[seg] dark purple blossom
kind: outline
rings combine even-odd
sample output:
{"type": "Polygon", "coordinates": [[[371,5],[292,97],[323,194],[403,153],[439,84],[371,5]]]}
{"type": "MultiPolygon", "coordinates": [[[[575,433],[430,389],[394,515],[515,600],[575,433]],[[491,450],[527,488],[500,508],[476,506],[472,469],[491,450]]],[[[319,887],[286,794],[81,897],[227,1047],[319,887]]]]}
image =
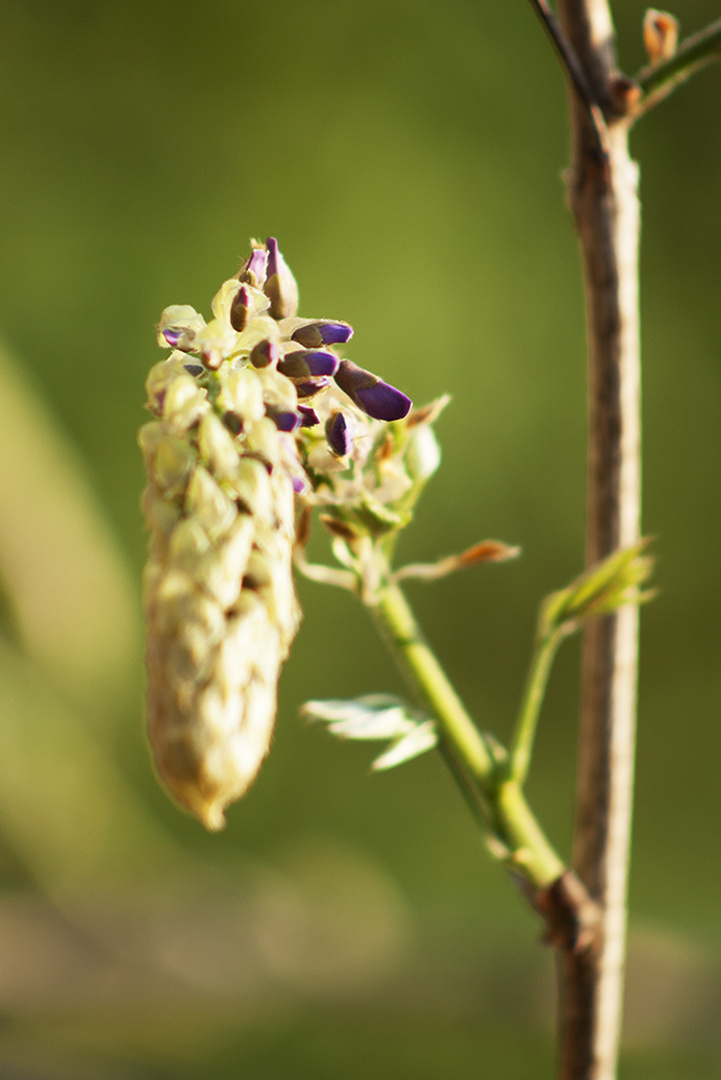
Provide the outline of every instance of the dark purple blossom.
{"type": "Polygon", "coordinates": [[[331,450],[338,456],[343,457],[351,453],[354,441],[354,431],[349,417],[341,411],[336,411],[328,419],[325,426],[325,434],[331,450]]]}
{"type": "Polygon", "coordinates": [[[320,423],[320,417],[314,408],[310,406],[299,404],[298,406],[298,410],[301,416],[301,427],[313,427],[320,423]]]}
{"type": "Polygon", "coordinates": [[[333,376],[338,369],[340,361],[332,352],[322,350],[310,351],[298,350],[287,354],[278,363],[278,370],[289,378],[294,379],[306,379],[310,377],[327,376],[333,376]]]}
{"type": "Polygon", "coordinates": [[[407,415],[412,405],[411,399],[399,390],[383,381],[373,374],[347,360],[342,360],[334,378],[337,384],[359,408],[372,418],[385,421],[392,421],[401,419],[407,415]]]}
{"type": "Polygon", "coordinates": [[[307,348],[317,348],[322,345],[343,344],[350,340],[353,335],[353,329],[349,324],[337,321],[325,320],[305,324],[297,328],[292,335],[292,339],[307,348]]]}
{"type": "Polygon", "coordinates": [[[311,378],[301,381],[295,381],[296,392],[299,399],[306,398],[310,398],[328,386],[330,381],[329,377],[319,377],[317,378],[311,378]]]}
{"type": "Polygon", "coordinates": [[[298,411],[266,408],[267,415],[272,419],[279,431],[290,433],[294,432],[301,426],[302,418],[298,411]]]}

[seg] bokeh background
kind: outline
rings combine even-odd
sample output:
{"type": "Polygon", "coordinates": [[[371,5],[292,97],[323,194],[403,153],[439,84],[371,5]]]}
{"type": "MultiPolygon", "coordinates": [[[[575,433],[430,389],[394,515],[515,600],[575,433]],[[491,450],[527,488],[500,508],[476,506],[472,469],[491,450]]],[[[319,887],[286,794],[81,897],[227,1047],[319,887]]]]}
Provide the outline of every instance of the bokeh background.
{"type": "MultiPolygon", "coordinates": [[[[554,973],[538,922],[489,858],[439,760],[430,755],[389,774],[370,776],[371,747],[339,744],[297,718],[305,699],[404,689],[365,615],[349,596],[300,582],[305,621],[284,674],[274,750],[249,796],[231,811],[225,833],[211,837],[167,801],[152,777],[142,729],[143,677],[139,585],[145,543],[137,501],[144,480],[136,444],[146,371],[158,357],[152,328],[167,303],[190,303],[206,312],[219,283],[236,270],[250,236],[277,235],[301,286],[302,314],[343,317],[357,328],[350,355],[423,402],[448,391],[454,400],[437,426],[445,458],[402,545],[407,559],[434,559],[491,536],[524,546],[520,562],[477,569],[430,586],[409,585],[412,602],[472,713],[503,738],[519,698],[539,598],[582,568],[585,434],[583,314],[576,245],[562,195],[567,143],[563,78],[528,4],[452,0],[281,0],[274,4],[175,0],[24,0],[4,5],[0,46],[0,553],[0,1074],[4,1080],[258,1080],[552,1078],[554,973]]],[[[657,536],[659,598],[643,612],[640,730],[623,1080],[718,1077],[721,1066],[721,852],[719,848],[720,447],[721,70],[709,69],[643,122],[632,142],[642,166],[646,531],[657,536]]],[[[529,792],[558,848],[570,848],[579,646],[568,643],[553,675],[529,792]]],[[[624,69],[642,65],[640,1],[615,4],[624,69]]],[[[687,34],[720,15],[716,0],[681,0],[676,11],[687,34]]]]}

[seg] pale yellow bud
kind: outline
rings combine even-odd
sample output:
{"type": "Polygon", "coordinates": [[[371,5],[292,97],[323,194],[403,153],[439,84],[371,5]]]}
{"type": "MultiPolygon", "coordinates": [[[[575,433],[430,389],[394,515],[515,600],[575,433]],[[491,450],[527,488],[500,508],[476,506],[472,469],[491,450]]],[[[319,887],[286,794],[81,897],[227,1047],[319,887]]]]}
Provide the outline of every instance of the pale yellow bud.
{"type": "Polygon", "coordinates": [[[207,533],[212,540],[223,535],[231,527],[237,513],[235,505],[213,477],[203,466],[198,466],[191,477],[186,493],[186,513],[196,521],[207,533]]]}
{"type": "Polygon", "coordinates": [[[170,383],[165,391],[162,412],[163,420],[169,432],[177,436],[182,436],[194,425],[209,408],[206,391],[198,386],[194,378],[189,373],[183,373],[176,376],[170,383]]]}

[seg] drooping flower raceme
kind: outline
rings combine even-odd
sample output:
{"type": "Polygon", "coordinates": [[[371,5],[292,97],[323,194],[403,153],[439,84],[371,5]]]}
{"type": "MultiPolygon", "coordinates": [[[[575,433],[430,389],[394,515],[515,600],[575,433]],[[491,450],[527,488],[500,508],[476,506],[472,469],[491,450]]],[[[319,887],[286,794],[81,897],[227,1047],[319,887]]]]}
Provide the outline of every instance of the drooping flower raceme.
{"type": "Polygon", "coordinates": [[[213,301],[210,323],[189,305],[166,308],[158,326],[158,342],[173,352],[150,370],[146,385],[151,420],[138,433],[149,477],[142,504],[151,538],[143,588],[147,625],[148,731],[157,771],[173,796],[212,829],[222,828],[225,807],[246,792],[267,752],[273,731],[278,675],[301,619],[292,580],[296,496],[310,496],[324,469],[341,470],[349,464],[356,430],[368,417],[386,421],[404,418],[412,405],[405,395],[336,352],[353,335],[350,325],[340,321],[302,319],[297,316],[297,286],[273,238],[256,245],[237,275],[224,283],[213,301]],[[305,471],[311,450],[323,442],[325,462],[315,473],[305,471]]]}

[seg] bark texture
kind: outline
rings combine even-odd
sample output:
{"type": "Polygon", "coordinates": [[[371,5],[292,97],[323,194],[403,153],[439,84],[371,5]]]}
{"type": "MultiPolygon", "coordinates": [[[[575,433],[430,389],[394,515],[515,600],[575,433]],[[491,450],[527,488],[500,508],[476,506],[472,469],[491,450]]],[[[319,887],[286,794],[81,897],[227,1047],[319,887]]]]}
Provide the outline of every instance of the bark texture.
{"type": "MultiPolygon", "coordinates": [[[[570,88],[571,156],[567,198],[578,230],[584,272],[588,342],[589,438],[586,559],[589,565],[640,538],[640,367],[638,303],[638,169],[628,154],[628,124],[622,115],[624,81],[616,73],[612,20],[606,0],[559,0],[559,17],[608,126],[599,133],[587,104],[570,88]]],[[[613,616],[590,621],[584,635],[578,778],[573,868],[600,908],[600,933],[590,949],[562,952],[561,1080],[611,1080],[615,1076],[622,1008],[626,918],[626,900],[634,760],[638,638],[638,608],[630,604],[613,616]]]]}

